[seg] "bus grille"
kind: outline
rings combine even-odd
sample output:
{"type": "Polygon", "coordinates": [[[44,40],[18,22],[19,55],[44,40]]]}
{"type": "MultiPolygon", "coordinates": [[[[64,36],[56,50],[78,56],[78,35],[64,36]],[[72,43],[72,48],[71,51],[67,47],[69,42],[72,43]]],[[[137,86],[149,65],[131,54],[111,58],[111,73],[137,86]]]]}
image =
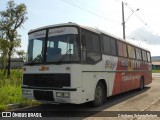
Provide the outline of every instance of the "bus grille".
{"type": "Polygon", "coordinates": [[[55,87],[62,88],[64,86],[70,87],[71,83],[70,80],[70,74],[24,74],[23,77],[23,85],[33,86],[40,87],[55,87]]]}
{"type": "Polygon", "coordinates": [[[53,94],[53,92],[51,91],[40,91],[34,90],[34,96],[36,100],[43,100],[50,101],[54,101],[53,94]]]}

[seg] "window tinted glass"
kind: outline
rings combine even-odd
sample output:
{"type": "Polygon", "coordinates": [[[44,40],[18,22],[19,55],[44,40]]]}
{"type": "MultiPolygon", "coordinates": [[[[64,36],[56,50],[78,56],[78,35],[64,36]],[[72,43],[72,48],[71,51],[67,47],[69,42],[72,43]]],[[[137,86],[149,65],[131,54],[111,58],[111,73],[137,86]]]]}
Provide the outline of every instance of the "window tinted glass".
{"type": "Polygon", "coordinates": [[[136,57],[138,60],[142,60],[141,50],[138,48],[136,48],[136,57]]]}
{"type": "Polygon", "coordinates": [[[142,50],[142,56],[144,61],[147,61],[147,58],[146,51],[142,50]]]}
{"type": "Polygon", "coordinates": [[[127,57],[127,49],[126,44],[123,43],[123,51],[124,57],[127,57]]]}
{"type": "Polygon", "coordinates": [[[104,53],[109,54],[111,53],[110,45],[110,41],[109,37],[103,36],[103,43],[104,53]]]}
{"type": "Polygon", "coordinates": [[[122,42],[117,41],[119,42],[117,43],[118,47],[118,54],[119,56],[123,56],[123,46],[122,42]]]}
{"type": "Polygon", "coordinates": [[[98,34],[93,33],[86,30],[83,30],[82,33],[82,41],[83,49],[85,50],[85,54],[83,51],[83,62],[91,64],[96,62],[100,60],[101,58],[100,42],[100,39],[98,34]]]}
{"type": "Polygon", "coordinates": [[[118,52],[119,56],[127,57],[127,53],[126,44],[122,42],[118,41],[118,52]]]}
{"type": "Polygon", "coordinates": [[[151,60],[150,53],[148,52],[147,51],[147,56],[149,63],[151,60]]]}
{"type": "Polygon", "coordinates": [[[99,37],[97,35],[93,34],[92,35],[92,42],[91,40],[92,44],[92,47],[93,51],[98,52],[100,52],[100,46],[99,37]]]}
{"type": "Polygon", "coordinates": [[[116,46],[116,41],[113,39],[112,38],[110,44],[111,42],[111,53],[112,55],[116,55],[117,52],[115,51],[117,51],[116,46]]]}
{"type": "Polygon", "coordinates": [[[101,54],[99,53],[94,52],[90,51],[87,51],[87,54],[86,63],[91,63],[92,64],[100,60],[101,58],[101,54]]]}
{"type": "Polygon", "coordinates": [[[112,55],[116,55],[117,53],[116,40],[115,40],[112,38],[107,36],[103,36],[103,52],[106,54],[112,55]]]}
{"type": "Polygon", "coordinates": [[[87,50],[92,50],[92,39],[91,41],[92,37],[90,33],[86,33],[85,35],[86,39],[86,46],[87,50]]]}
{"type": "Polygon", "coordinates": [[[135,59],[135,50],[133,46],[129,45],[127,45],[128,49],[128,54],[130,59],[131,58],[135,59]]]}

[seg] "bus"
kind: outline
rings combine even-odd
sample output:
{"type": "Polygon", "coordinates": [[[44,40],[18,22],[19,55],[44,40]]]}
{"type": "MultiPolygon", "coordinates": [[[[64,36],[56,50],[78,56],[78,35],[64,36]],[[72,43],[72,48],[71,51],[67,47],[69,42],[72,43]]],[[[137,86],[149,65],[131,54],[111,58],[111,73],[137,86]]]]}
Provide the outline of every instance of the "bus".
{"type": "Polygon", "coordinates": [[[107,101],[107,97],[111,96],[135,89],[143,90],[144,86],[150,84],[152,81],[152,76],[151,71],[152,67],[151,60],[151,55],[149,51],[103,31],[96,28],[88,27],[79,25],[75,23],[64,23],[62,24],[58,24],[42,27],[32,30],[30,30],[28,34],[29,36],[27,59],[23,67],[22,93],[25,98],[32,99],[48,103],[63,103],[80,104],[88,102],[91,102],[93,106],[97,107],[103,105],[107,101]]]}

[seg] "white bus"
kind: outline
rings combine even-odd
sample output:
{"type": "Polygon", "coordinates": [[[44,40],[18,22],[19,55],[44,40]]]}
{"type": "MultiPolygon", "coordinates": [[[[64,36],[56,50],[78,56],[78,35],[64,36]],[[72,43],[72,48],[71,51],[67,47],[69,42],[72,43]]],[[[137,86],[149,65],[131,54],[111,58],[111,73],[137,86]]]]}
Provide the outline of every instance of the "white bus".
{"type": "Polygon", "coordinates": [[[152,82],[151,67],[152,69],[151,61],[150,52],[116,37],[97,29],[81,26],[77,24],[73,23],[66,23],[64,24],[60,24],[43,27],[29,31],[28,57],[26,62],[23,67],[23,76],[22,93],[25,98],[33,99],[44,102],[57,103],[68,103],[79,104],[87,102],[91,102],[96,107],[101,105],[107,101],[107,97],[138,88],[143,89],[145,85],[146,85],[152,82]]]}

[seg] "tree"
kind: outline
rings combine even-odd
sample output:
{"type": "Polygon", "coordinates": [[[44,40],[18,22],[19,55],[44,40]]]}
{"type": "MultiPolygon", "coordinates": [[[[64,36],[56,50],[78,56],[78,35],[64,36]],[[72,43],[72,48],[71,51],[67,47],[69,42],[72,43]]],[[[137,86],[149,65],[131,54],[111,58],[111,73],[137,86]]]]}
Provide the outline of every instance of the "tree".
{"type": "Polygon", "coordinates": [[[16,52],[20,59],[21,58],[22,58],[24,62],[26,58],[26,54],[24,50],[21,50],[16,52]]]}
{"type": "Polygon", "coordinates": [[[14,3],[14,0],[10,0],[7,4],[6,10],[5,11],[1,11],[0,14],[0,30],[3,31],[4,31],[5,35],[5,40],[8,40],[9,41],[7,59],[8,59],[7,63],[8,61],[7,72],[7,77],[10,77],[10,73],[11,59],[11,55],[15,52],[15,48],[19,46],[20,46],[20,35],[18,35],[17,29],[23,26],[22,25],[27,19],[26,13],[27,15],[27,13],[25,4],[21,4],[17,5],[14,3]]]}
{"type": "Polygon", "coordinates": [[[4,39],[4,32],[2,31],[0,31],[0,64],[2,69],[1,70],[3,71],[3,75],[6,75],[6,68],[5,70],[6,65],[7,61],[6,63],[7,59],[8,47],[9,44],[8,41],[4,39]]]}
{"type": "Polygon", "coordinates": [[[3,39],[4,38],[0,38],[0,61],[2,68],[5,68],[7,59],[8,48],[7,50],[8,46],[7,48],[8,44],[8,41],[3,39]]]}

